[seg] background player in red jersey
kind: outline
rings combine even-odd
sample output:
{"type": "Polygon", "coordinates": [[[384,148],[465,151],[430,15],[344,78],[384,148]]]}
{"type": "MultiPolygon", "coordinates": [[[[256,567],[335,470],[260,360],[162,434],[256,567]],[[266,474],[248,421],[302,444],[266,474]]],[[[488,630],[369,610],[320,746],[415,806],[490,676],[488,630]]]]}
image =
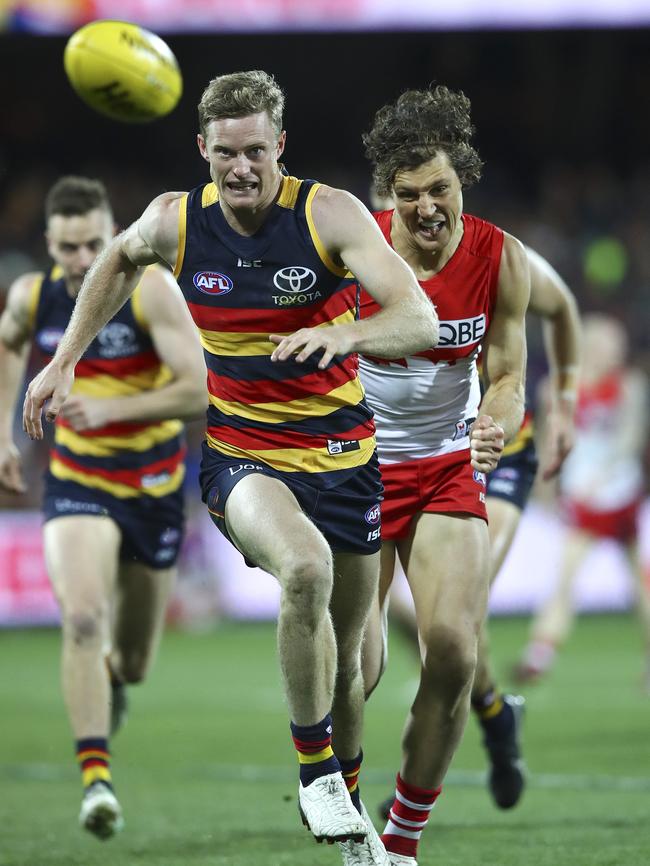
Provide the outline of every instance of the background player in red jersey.
{"type": "Polygon", "coordinates": [[[639,613],[643,631],[646,671],[646,687],[650,692],[650,588],[639,557],[638,540],[638,515],[645,487],[643,461],[647,424],[647,380],[642,371],[627,366],[628,338],[623,326],[614,318],[599,314],[588,314],[583,321],[583,360],[580,371],[576,419],[576,444],[562,468],[559,481],[559,503],[566,534],[560,571],[555,585],[533,620],[529,642],[515,671],[521,682],[535,681],[552,667],[558,648],[567,640],[574,618],[572,589],[580,566],[595,543],[608,537],[621,545],[635,581],[639,613]]]}
{"type": "MultiPolygon", "coordinates": [[[[530,272],[530,298],[528,311],[541,318],[551,379],[549,404],[545,413],[541,475],[546,480],[556,476],[573,445],[575,434],[575,411],[580,339],[580,322],[575,298],[560,276],[538,253],[526,248],[530,272]]],[[[488,785],[496,804],[502,808],[511,808],[518,802],[524,789],[525,777],[520,744],[520,723],[523,711],[523,697],[499,693],[491,665],[486,626],[483,627],[479,644],[476,671],[472,687],[472,708],[481,727],[490,766],[488,785]]],[[[532,412],[527,411],[521,429],[505,448],[498,465],[487,477],[486,505],[489,523],[490,552],[489,567],[491,585],[496,578],[512,543],[537,473],[537,464],[532,412]]],[[[390,597],[390,616],[398,621],[419,652],[417,624],[412,604],[402,596],[395,594],[390,597]]],[[[380,607],[384,610],[388,603],[387,595],[393,576],[384,572],[380,586],[380,607]]],[[[367,634],[367,641],[385,641],[385,636],[372,629],[367,634]]],[[[380,806],[381,813],[386,819],[393,803],[392,796],[380,806]]],[[[365,652],[376,657],[378,651],[368,645],[365,652]]]]}
{"type": "Polygon", "coordinates": [[[75,363],[98,329],[132,292],[142,265],[163,261],[174,268],[201,335],[207,363],[210,404],[202,470],[204,500],[219,528],[248,559],[276,576],[282,589],[278,629],[280,660],[300,768],[299,800],[304,820],[317,838],[340,841],[345,864],[386,864],[386,853],[357,799],[364,697],[360,653],[363,630],[378,581],[380,479],[375,455],[372,422],[358,378],[355,352],[365,351],[388,358],[423,349],[437,342],[437,316],[411,271],[389,247],[362,204],[347,192],[283,175],[279,162],[287,136],[282,127],[283,95],[273,78],[260,70],[216,77],[206,88],[199,107],[199,151],[210,167],[211,182],[188,193],[167,193],[154,200],[140,219],[110,245],[89,273],[69,327],[51,364],[31,383],[25,400],[24,423],[29,435],[40,438],[42,404],[51,398],[47,417],[56,417],[69,391],[75,363]],[[357,276],[383,309],[360,323],[355,317],[356,294],[341,284],[347,269],[357,276]]]}
{"type": "MultiPolygon", "coordinates": [[[[463,213],[463,189],[480,178],[481,162],[471,143],[472,128],[467,97],[440,86],[432,90],[408,92],[377,112],[372,129],[364,138],[379,195],[392,195],[396,209],[374,215],[385,237],[414,270],[421,286],[436,306],[440,320],[440,339],[437,348],[385,362],[364,355],[361,360],[362,380],[376,419],[378,448],[384,486],[382,572],[391,576],[398,553],[414,597],[422,654],[421,682],[404,731],[403,754],[394,803],[382,838],[392,864],[416,865],[417,844],[465,726],[476,664],[478,638],[486,611],[489,576],[489,550],[485,503],[485,473],[495,469],[506,442],[518,432],[524,413],[525,313],[529,298],[529,271],[525,251],[519,241],[486,222],[463,213]],[[486,390],[481,401],[477,363],[481,350],[486,390]]],[[[381,643],[373,641],[374,657],[366,660],[366,687],[370,692],[381,673],[381,643]]],[[[370,626],[379,629],[380,612],[377,606],[370,626]]],[[[373,309],[371,300],[362,301],[362,315],[373,309]]]]}
{"type": "MultiPolygon", "coordinates": [[[[182,423],[174,418],[200,415],[206,404],[200,384],[205,368],[181,294],[169,274],[157,266],[144,272],[133,298],[104,328],[78,364],[76,387],[60,409],[46,480],[44,543],[48,572],[60,606],[62,622],[62,685],[85,789],[80,816],[83,827],[104,839],[122,826],[121,809],[112,789],[108,743],[112,704],[112,725],[115,729],[125,712],[124,683],[138,683],[146,676],[158,644],[183,532],[182,482],[184,477],[182,423]]],[[[106,191],[100,181],[67,176],[54,185],[46,199],[46,235],[49,252],[56,265],[50,273],[27,273],[12,284],[0,325],[0,487],[17,494],[24,491],[20,455],[13,439],[14,409],[32,343],[46,356],[51,356],[66,327],[85,274],[99,253],[111,242],[115,227],[106,191]]]]}

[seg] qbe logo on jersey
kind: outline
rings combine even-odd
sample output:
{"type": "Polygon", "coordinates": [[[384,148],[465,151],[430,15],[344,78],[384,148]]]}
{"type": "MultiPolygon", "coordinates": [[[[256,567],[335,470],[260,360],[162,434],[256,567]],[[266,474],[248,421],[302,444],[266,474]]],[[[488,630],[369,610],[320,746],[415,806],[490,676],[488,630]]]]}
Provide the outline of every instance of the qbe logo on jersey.
{"type": "Polygon", "coordinates": [[[484,313],[479,316],[464,319],[440,321],[439,330],[439,342],[436,348],[440,349],[444,347],[457,348],[462,348],[474,344],[479,343],[485,334],[486,330],[486,317],[484,313]]]}
{"type": "Polygon", "coordinates": [[[193,279],[194,286],[204,294],[212,296],[222,295],[230,292],[233,288],[233,282],[227,275],[217,272],[203,271],[194,274],[193,279]]]}

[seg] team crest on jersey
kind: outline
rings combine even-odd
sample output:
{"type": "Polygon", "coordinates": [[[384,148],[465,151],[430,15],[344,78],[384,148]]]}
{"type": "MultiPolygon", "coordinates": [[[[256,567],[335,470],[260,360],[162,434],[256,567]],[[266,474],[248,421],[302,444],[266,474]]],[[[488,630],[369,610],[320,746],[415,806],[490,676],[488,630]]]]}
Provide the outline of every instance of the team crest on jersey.
{"type": "Polygon", "coordinates": [[[475,470],[473,472],[473,478],[475,482],[484,486],[486,485],[486,477],[485,473],[475,470]]]}
{"type": "Polygon", "coordinates": [[[48,354],[53,354],[56,350],[61,339],[64,333],[63,329],[55,328],[44,328],[38,333],[37,340],[38,344],[42,351],[46,352],[48,354]]]}
{"type": "Polygon", "coordinates": [[[218,272],[202,271],[194,274],[193,279],[194,286],[200,291],[206,295],[215,296],[225,294],[231,291],[234,285],[232,279],[226,275],[218,272]]]}
{"type": "Polygon", "coordinates": [[[135,330],[130,325],[120,322],[109,322],[99,333],[96,338],[99,345],[99,353],[101,357],[108,358],[125,357],[136,353],[138,349],[135,330]]]}

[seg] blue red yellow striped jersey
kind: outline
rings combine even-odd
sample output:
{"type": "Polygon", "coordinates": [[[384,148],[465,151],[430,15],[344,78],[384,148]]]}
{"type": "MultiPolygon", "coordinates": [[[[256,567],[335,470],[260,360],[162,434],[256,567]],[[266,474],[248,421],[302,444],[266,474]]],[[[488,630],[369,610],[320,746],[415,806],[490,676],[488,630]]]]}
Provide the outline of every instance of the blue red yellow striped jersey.
{"type": "Polygon", "coordinates": [[[208,370],[209,404],[207,426],[207,445],[226,457],[264,463],[279,471],[308,473],[311,483],[324,488],[343,482],[346,471],[366,464],[374,452],[374,424],[358,377],[358,356],[336,357],[324,371],[317,368],[321,352],[301,364],[292,359],[273,363],[270,358],[275,347],[268,335],[288,335],[303,327],[325,327],[354,321],[358,313],[357,288],[343,280],[347,270],[333,262],[319,237],[312,218],[312,202],[320,184],[283,175],[279,195],[262,227],[250,238],[240,235],[227,224],[213,182],[195,189],[181,199],[178,256],[174,272],[198,329],[208,370]]]}
{"type": "MultiPolygon", "coordinates": [[[[178,420],[115,423],[96,429],[76,432],[62,416],[56,422],[54,441],[50,456],[49,470],[55,478],[72,481],[89,488],[103,491],[121,499],[131,499],[142,496],[159,498],[176,491],[183,483],[185,447],[182,438],[183,423],[178,420]]],[[[95,398],[125,397],[161,387],[170,380],[172,374],[157,355],[141,312],[138,285],[133,296],[99,333],[76,366],[73,393],[95,398]]],[[[30,298],[30,313],[35,345],[49,360],[54,353],[70,319],[76,301],[67,292],[60,268],[54,267],[51,272],[35,281],[30,298]]]]}

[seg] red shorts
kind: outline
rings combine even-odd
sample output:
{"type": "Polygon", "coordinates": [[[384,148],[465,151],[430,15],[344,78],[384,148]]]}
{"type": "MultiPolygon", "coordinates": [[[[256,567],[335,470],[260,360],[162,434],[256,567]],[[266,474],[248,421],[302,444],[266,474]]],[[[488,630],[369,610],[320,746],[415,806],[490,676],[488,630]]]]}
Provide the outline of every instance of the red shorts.
{"type": "Polygon", "coordinates": [[[633,541],[637,535],[638,527],[638,518],[641,501],[637,500],[622,508],[612,511],[595,511],[577,502],[569,500],[563,500],[563,507],[567,522],[571,526],[584,531],[598,538],[608,538],[625,543],[633,541]]]}
{"type": "Polygon", "coordinates": [[[486,490],[485,475],[474,470],[471,465],[469,448],[456,452],[434,457],[392,464],[380,464],[382,479],[385,488],[384,499],[381,505],[382,529],[382,538],[386,540],[397,540],[407,536],[414,518],[420,513],[461,513],[475,515],[488,521],[485,502],[486,490]]]}

